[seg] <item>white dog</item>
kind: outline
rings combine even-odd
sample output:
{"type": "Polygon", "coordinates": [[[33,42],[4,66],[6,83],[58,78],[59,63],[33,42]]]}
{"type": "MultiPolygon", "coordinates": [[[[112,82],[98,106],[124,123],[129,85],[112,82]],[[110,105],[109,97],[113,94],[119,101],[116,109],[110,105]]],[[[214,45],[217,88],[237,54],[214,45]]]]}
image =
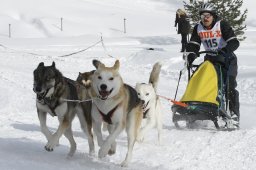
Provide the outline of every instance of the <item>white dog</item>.
{"type": "Polygon", "coordinates": [[[119,73],[119,60],[116,61],[113,67],[107,67],[99,61],[93,60],[93,65],[97,68],[92,77],[92,82],[91,95],[93,100],[92,111],[93,129],[97,137],[100,148],[98,155],[100,159],[104,157],[108,154],[111,155],[116,152],[116,138],[125,128],[127,133],[128,139],[128,149],[125,160],[120,164],[123,166],[127,166],[131,159],[133,147],[140,127],[143,115],[142,104],[141,100],[138,97],[135,89],[123,83],[123,81],[119,73]],[[101,127],[103,121],[108,124],[109,135],[103,142],[101,127]]]}
{"type": "Polygon", "coordinates": [[[141,128],[140,132],[137,138],[138,141],[142,142],[144,139],[144,135],[151,129],[155,127],[157,128],[158,132],[158,141],[160,145],[162,140],[161,138],[162,130],[162,114],[161,109],[162,111],[161,104],[159,98],[156,93],[157,86],[160,72],[161,68],[161,64],[160,63],[156,63],[153,68],[152,73],[151,71],[149,82],[148,84],[142,83],[137,83],[135,88],[137,92],[138,96],[142,101],[143,105],[143,111],[144,113],[143,118],[146,118],[146,122],[145,126],[141,128]]]}

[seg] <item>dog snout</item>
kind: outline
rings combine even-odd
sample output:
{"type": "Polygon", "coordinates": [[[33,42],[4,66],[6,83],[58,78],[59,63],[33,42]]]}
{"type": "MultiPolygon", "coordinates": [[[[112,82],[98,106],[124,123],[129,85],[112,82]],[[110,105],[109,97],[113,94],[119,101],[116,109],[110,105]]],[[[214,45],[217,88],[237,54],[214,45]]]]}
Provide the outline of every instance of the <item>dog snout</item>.
{"type": "Polygon", "coordinates": [[[101,90],[105,91],[107,89],[107,85],[106,84],[102,84],[100,87],[101,90]]]}
{"type": "Polygon", "coordinates": [[[42,90],[41,86],[36,86],[35,88],[34,86],[34,91],[38,93],[42,91],[42,90]]]}
{"type": "Polygon", "coordinates": [[[142,104],[145,104],[145,100],[141,100],[142,104]]]}

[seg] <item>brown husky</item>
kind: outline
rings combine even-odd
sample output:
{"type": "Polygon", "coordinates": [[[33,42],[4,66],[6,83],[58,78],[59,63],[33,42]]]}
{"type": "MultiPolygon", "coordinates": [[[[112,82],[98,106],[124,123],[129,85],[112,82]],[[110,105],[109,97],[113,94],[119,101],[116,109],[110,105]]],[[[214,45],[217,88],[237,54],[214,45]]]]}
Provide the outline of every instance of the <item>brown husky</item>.
{"type": "Polygon", "coordinates": [[[92,82],[91,95],[93,100],[92,111],[93,128],[97,136],[98,142],[100,149],[98,154],[99,158],[105,157],[108,153],[110,155],[116,153],[116,138],[125,128],[127,133],[128,139],[128,149],[125,160],[121,164],[121,166],[127,166],[131,159],[133,147],[139,130],[143,115],[142,104],[136,93],[135,89],[124,83],[119,73],[119,60],[116,61],[113,67],[107,67],[99,61],[93,60],[93,65],[97,68],[92,77],[92,82]],[[109,136],[103,141],[101,129],[102,120],[108,124],[109,136]]]}

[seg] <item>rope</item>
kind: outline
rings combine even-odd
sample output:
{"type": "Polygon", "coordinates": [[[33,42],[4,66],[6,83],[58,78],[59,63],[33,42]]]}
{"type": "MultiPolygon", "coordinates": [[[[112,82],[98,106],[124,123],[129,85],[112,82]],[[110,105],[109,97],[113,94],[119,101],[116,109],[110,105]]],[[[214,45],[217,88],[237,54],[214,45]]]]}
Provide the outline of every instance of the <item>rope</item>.
{"type": "Polygon", "coordinates": [[[171,102],[176,105],[178,105],[183,107],[187,107],[189,106],[185,103],[178,101],[174,100],[164,96],[158,95],[158,96],[171,102]]]}
{"type": "Polygon", "coordinates": [[[0,45],[1,46],[7,50],[10,50],[17,53],[21,53],[26,54],[40,56],[47,56],[45,55],[38,54],[36,53],[26,52],[13,49],[5,46],[1,44],[0,45]]]}
{"type": "MultiPolygon", "coordinates": [[[[103,39],[102,35],[100,41],[97,42],[86,48],[72,53],[59,56],[56,57],[66,57],[74,55],[85,51],[99,44],[100,43],[101,43],[105,53],[106,53],[106,55],[112,58],[115,58],[112,55],[108,54],[107,49],[106,51],[106,47],[103,40],[103,39]]],[[[10,50],[14,52],[26,54],[38,56],[51,56],[49,55],[45,55],[34,53],[21,51],[9,48],[1,44],[0,45],[0,46],[7,50],[10,50]]]]}
{"type": "Polygon", "coordinates": [[[92,101],[92,99],[82,100],[71,100],[69,99],[61,98],[62,101],[71,102],[84,103],[82,102],[92,101]]]}
{"type": "Polygon", "coordinates": [[[112,58],[114,58],[112,55],[108,54],[107,49],[106,51],[106,47],[103,40],[102,35],[101,38],[102,46],[104,50],[106,55],[112,58]]]}
{"type": "Polygon", "coordinates": [[[102,37],[101,40],[88,47],[84,49],[80,50],[79,51],[68,54],[59,56],[57,57],[65,57],[69,56],[80,53],[89,49],[95,46],[101,42],[102,42],[102,37]]]}

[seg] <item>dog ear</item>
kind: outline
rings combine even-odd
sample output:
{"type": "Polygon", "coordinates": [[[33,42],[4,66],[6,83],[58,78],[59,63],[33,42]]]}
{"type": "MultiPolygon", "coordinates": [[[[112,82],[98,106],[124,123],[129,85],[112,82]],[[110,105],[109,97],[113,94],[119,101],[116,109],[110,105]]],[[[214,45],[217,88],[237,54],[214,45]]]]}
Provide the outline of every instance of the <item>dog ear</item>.
{"type": "Polygon", "coordinates": [[[103,64],[98,60],[94,59],[92,62],[95,68],[98,69],[100,65],[106,66],[103,64]]]}
{"type": "Polygon", "coordinates": [[[120,64],[119,60],[116,60],[115,64],[114,64],[113,68],[117,71],[119,70],[120,64]]]}
{"type": "Polygon", "coordinates": [[[38,67],[43,67],[44,66],[44,62],[40,62],[42,63],[39,63],[38,67]]]}
{"type": "Polygon", "coordinates": [[[56,68],[55,67],[55,62],[53,60],[52,65],[52,67],[56,68]]]}

